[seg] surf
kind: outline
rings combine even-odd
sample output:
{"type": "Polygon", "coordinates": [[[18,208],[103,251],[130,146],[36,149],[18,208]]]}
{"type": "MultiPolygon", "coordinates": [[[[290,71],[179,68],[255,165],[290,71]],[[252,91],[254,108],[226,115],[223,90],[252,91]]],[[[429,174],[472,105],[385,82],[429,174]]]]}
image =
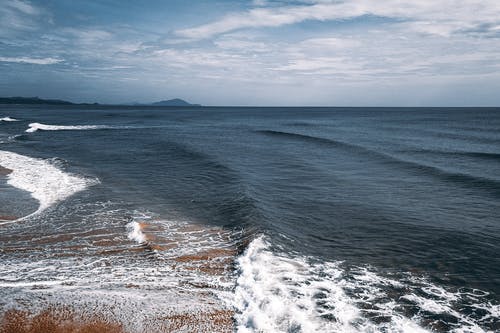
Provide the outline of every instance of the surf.
{"type": "Polygon", "coordinates": [[[433,283],[424,276],[419,276],[408,272],[393,276],[384,274],[371,267],[351,266],[343,261],[323,261],[313,257],[281,252],[273,247],[273,243],[268,236],[262,235],[254,239],[237,261],[238,276],[232,302],[235,309],[236,332],[258,332],[399,332],[418,333],[436,329],[442,324],[439,318],[443,316],[454,318],[448,323],[447,332],[487,332],[483,327],[488,327],[490,320],[498,314],[500,307],[489,302],[487,292],[475,289],[453,289],[433,283]],[[483,313],[479,317],[474,313],[483,313]]]}
{"type": "Polygon", "coordinates": [[[100,125],[53,125],[38,123],[30,123],[28,129],[24,132],[31,133],[42,130],[43,131],[51,131],[72,130],[89,130],[108,129],[109,127],[110,126],[100,125]]]}
{"type": "Polygon", "coordinates": [[[12,118],[9,116],[1,118],[0,117],[0,122],[16,122],[20,120],[13,118],[12,118]]]}
{"type": "Polygon", "coordinates": [[[20,219],[25,219],[34,215],[39,214],[59,202],[60,202],[73,195],[84,190],[90,186],[98,183],[98,179],[92,179],[86,178],[70,173],[64,171],[47,160],[30,157],[7,151],[0,151],[0,166],[13,171],[7,175],[7,183],[12,186],[30,193],[32,197],[39,202],[38,210],[20,219]]]}

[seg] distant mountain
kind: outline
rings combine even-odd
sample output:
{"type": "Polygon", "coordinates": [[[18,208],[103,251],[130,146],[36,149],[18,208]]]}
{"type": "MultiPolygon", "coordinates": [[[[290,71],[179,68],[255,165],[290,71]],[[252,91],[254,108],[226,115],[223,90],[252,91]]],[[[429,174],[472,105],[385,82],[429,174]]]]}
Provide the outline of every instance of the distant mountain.
{"type": "MultiPolygon", "coordinates": [[[[97,103],[75,103],[67,101],[55,99],[42,99],[38,97],[0,97],[0,104],[24,104],[59,105],[100,105],[97,103]]],[[[200,104],[191,104],[181,99],[177,98],[176,99],[166,100],[161,101],[148,104],[137,103],[123,104],[120,105],[148,106],[173,106],[177,107],[188,106],[200,106],[200,104]]]]}
{"type": "Polygon", "coordinates": [[[0,104],[39,104],[62,105],[73,105],[74,103],[62,100],[52,99],[41,99],[37,97],[0,97],[0,104]]]}
{"type": "Polygon", "coordinates": [[[198,104],[191,104],[181,99],[177,98],[173,99],[167,100],[151,103],[150,105],[155,106],[201,106],[198,104]]]}

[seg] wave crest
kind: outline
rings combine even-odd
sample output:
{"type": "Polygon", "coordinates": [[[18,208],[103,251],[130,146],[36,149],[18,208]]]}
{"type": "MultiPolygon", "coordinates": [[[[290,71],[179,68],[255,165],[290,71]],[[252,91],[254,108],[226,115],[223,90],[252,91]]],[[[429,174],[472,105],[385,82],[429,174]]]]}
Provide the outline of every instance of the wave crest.
{"type": "Polygon", "coordinates": [[[0,123],[1,121],[8,122],[15,122],[20,120],[13,118],[12,118],[8,116],[6,117],[0,118],[0,123]]]}
{"type": "Polygon", "coordinates": [[[39,208],[33,213],[28,216],[40,213],[56,203],[61,201],[78,192],[82,191],[91,185],[98,183],[98,179],[88,179],[65,172],[46,160],[24,156],[16,153],[5,151],[0,151],[0,165],[13,171],[8,176],[8,184],[12,186],[31,193],[31,196],[39,201],[39,208]]]}
{"type": "Polygon", "coordinates": [[[417,333],[433,331],[442,325],[442,318],[453,318],[445,329],[450,332],[486,332],[495,327],[494,319],[500,309],[498,304],[492,304],[487,292],[446,289],[423,278],[406,273],[401,276],[384,275],[369,267],[350,267],[341,262],[317,262],[312,258],[301,256],[292,256],[273,251],[266,236],[260,236],[252,241],[245,252],[238,260],[239,275],[235,291],[233,303],[237,312],[235,316],[238,332],[399,332],[417,333]]]}
{"type": "Polygon", "coordinates": [[[32,133],[40,130],[47,131],[71,130],[87,130],[106,129],[110,127],[103,125],[51,125],[39,123],[30,123],[28,129],[24,132],[32,133]]]}

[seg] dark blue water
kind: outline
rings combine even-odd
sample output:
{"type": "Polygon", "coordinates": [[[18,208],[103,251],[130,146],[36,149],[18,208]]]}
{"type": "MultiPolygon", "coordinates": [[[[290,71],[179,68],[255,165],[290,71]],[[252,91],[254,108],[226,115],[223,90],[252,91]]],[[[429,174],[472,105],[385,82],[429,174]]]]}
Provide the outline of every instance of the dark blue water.
{"type": "MultiPolygon", "coordinates": [[[[54,204],[50,209],[23,222],[7,224],[0,229],[0,245],[16,248],[30,246],[21,234],[45,233],[51,237],[71,232],[106,228],[106,219],[85,220],[85,216],[114,213],[123,217],[122,227],[139,211],[170,221],[180,220],[238,233],[234,237],[240,257],[255,238],[263,242],[264,253],[292,260],[305,260],[311,266],[338,262],[342,281],[355,281],[363,269],[382,278],[401,282],[400,287],[381,282],[376,286],[386,294],[380,297],[365,298],[374,288],[359,292],[363,284],[344,286],[343,291],[365,322],[350,325],[359,331],[369,326],[383,331],[401,324],[391,317],[406,318],[422,328],[443,331],[475,329],[482,331],[499,329],[500,269],[500,109],[474,108],[176,108],[1,106],[0,117],[10,116],[18,122],[0,122],[0,150],[48,161],[66,172],[100,182],[54,204]],[[64,126],[103,126],[96,128],[54,128],[26,133],[30,123],[64,126]],[[388,315],[373,315],[367,308],[377,308],[395,302],[388,315]],[[445,307],[437,310],[425,302],[445,307]]],[[[0,215],[26,216],[36,210],[39,204],[29,194],[3,184],[5,194],[0,196],[0,215]]],[[[239,327],[266,331],[266,327],[248,323],[245,307],[237,308],[239,327]]],[[[343,320],[322,315],[318,309],[318,327],[343,320]]],[[[12,250],[0,254],[13,262],[27,258],[12,250]]],[[[35,245],[56,252],[55,242],[35,245]]],[[[329,274],[309,268],[309,274],[317,278],[329,274]]],[[[235,265],[235,279],[246,269],[235,265]]],[[[37,260],[47,255],[35,253],[31,258],[37,260]]],[[[293,303],[293,292],[285,297],[293,303]]]]}

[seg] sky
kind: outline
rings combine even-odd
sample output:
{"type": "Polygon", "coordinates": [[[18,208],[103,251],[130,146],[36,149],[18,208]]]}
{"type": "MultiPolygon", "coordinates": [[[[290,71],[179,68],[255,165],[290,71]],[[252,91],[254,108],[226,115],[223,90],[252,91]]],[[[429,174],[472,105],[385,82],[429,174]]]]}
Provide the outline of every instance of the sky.
{"type": "Polygon", "coordinates": [[[0,96],[35,96],[83,102],[115,103],[148,102],[176,98],[206,105],[306,106],[500,106],[500,1],[496,0],[258,0],[176,0],[154,1],[89,0],[83,1],[49,0],[42,1],[0,0],[0,96]]]}

